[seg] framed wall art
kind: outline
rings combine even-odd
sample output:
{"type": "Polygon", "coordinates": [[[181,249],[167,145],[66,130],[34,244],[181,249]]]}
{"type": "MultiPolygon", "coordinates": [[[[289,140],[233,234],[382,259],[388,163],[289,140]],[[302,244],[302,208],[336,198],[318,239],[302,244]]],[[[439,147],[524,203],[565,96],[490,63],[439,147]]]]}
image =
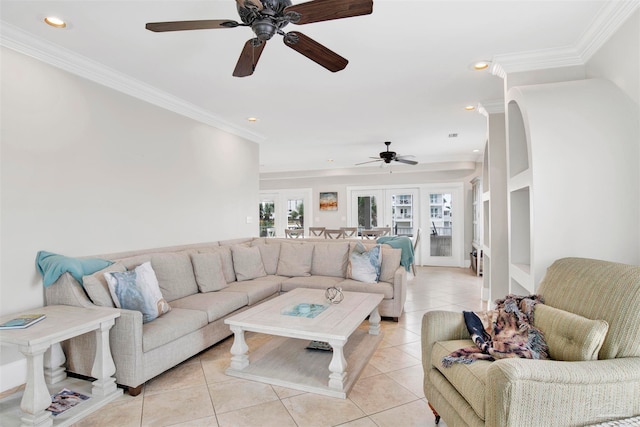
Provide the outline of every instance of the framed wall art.
{"type": "Polygon", "coordinates": [[[320,206],[320,211],[334,211],[338,210],[338,192],[320,192],[320,198],[319,196],[320,206]]]}

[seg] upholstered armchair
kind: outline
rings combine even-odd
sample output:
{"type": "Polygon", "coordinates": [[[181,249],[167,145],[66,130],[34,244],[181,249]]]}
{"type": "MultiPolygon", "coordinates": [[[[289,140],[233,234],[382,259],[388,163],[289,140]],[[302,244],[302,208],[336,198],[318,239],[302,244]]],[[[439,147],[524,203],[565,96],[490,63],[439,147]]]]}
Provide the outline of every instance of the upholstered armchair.
{"type": "Polygon", "coordinates": [[[473,345],[461,313],[440,311],[426,312],[422,324],[422,356],[425,394],[438,420],[440,415],[449,427],[462,426],[581,426],[640,415],[640,267],[582,258],[563,258],[550,266],[537,291],[545,299],[545,304],[537,304],[534,314],[534,323],[545,335],[551,360],[535,360],[515,358],[492,361],[476,361],[470,364],[455,364],[447,369],[442,366],[442,357],[455,350],[473,345]]]}

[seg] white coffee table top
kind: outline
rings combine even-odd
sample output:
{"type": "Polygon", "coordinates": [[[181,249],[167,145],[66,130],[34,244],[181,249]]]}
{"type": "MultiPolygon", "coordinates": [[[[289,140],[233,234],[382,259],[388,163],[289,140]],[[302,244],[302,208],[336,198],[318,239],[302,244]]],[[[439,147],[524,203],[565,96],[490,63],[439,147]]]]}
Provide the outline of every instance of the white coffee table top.
{"type": "Polygon", "coordinates": [[[327,341],[333,339],[345,341],[370,313],[379,305],[383,298],[382,294],[355,292],[343,292],[345,298],[338,304],[331,304],[326,301],[325,290],[298,288],[289,292],[229,318],[224,322],[232,326],[239,326],[246,330],[263,333],[303,339],[315,339],[327,341]],[[328,308],[314,318],[299,317],[282,314],[282,311],[292,307],[299,303],[328,304],[328,308]]]}

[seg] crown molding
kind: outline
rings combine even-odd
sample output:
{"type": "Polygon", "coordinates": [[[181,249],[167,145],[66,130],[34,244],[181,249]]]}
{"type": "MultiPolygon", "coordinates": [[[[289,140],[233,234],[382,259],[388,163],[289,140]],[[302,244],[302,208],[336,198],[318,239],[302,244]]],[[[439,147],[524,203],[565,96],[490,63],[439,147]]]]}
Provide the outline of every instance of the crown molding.
{"type": "Polygon", "coordinates": [[[504,79],[510,73],[575,66],[583,66],[640,6],[640,0],[616,0],[606,2],[592,22],[583,33],[574,46],[570,46],[510,54],[500,54],[493,57],[490,73],[504,79]]]}
{"type": "Polygon", "coordinates": [[[505,104],[504,100],[492,100],[488,101],[480,102],[477,109],[478,113],[486,117],[489,117],[489,114],[505,113],[505,104]]]}
{"type": "Polygon", "coordinates": [[[585,31],[580,38],[576,45],[577,52],[585,63],[597,52],[634,12],[640,8],[640,0],[632,0],[630,1],[612,1],[605,4],[592,23],[585,31]]]}
{"type": "Polygon", "coordinates": [[[571,47],[557,48],[531,51],[514,54],[495,55],[492,60],[491,73],[504,79],[508,74],[512,73],[528,71],[584,65],[585,64],[575,48],[571,47]]]}
{"type": "Polygon", "coordinates": [[[257,143],[264,141],[266,137],[237,126],[203,109],[111,68],[57,45],[45,41],[10,24],[0,20],[0,45],[4,46],[76,75],[170,111],[257,143]]]}

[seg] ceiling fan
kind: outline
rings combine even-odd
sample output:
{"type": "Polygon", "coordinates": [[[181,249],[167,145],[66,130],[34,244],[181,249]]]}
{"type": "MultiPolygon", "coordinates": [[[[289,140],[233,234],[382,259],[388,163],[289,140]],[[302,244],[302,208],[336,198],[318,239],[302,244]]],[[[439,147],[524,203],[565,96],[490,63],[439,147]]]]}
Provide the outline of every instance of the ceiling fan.
{"type": "Polygon", "coordinates": [[[409,160],[408,157],[415,157],[411,155],[399,156],[394,151],[390,151],[389,148],[391,142],[389,141],[384,142],[387,148],[386,151],[380,152],[379,157],[369,157],[374,160],[358,163],[355,166],[359,165],[383,161],[383,164],[388,164],[394,161],[411,165],[415,165],[419,163],[413,160],[409,160]]]}
{"type": "Polygon", "coordinates": [[[286,33],[281,29],[289,23],[300,25],[317,22],[345,18],[373,13],[373,0],[314,0],[296,5],[292,5],[291,0],[236,0],[238,13],[242,22],[231,20],[201,20],[146,23],[146,29],[155,32],[182,31],[187,30],[234,28],[240,26],[251,27],[256,36],[246,42],[232,76],[241,77],[252,75],[255,70],[258,60],[267,42],[276,34],[282,35],[284,44],[334,73],[347,67],[348,60],[301,33],[296,31],[286,33]]]}

